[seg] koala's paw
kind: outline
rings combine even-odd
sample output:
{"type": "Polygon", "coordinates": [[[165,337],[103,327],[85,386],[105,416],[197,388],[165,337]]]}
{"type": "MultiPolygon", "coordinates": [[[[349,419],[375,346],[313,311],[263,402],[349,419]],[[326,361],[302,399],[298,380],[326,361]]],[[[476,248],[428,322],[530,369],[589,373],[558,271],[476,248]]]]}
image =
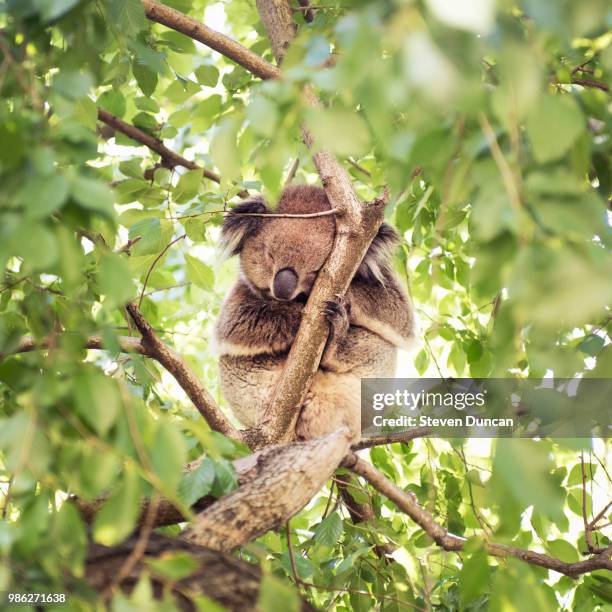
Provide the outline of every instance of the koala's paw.
{"type": "Polygon", "coordinates": [[[329,321],[331,334],[336,339],[344,337],[348,331],[350,314],[351,311],[350,304],[342,295],[336,295],[334,300],[325,301],[325,307],[324,312],[328,321],[329,321]]]}

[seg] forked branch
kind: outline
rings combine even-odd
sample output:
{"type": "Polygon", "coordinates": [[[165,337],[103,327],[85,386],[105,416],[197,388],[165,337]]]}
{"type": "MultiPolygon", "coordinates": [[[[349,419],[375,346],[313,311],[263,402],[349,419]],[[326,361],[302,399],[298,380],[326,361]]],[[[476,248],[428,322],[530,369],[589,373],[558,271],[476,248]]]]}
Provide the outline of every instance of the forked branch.
{"type": "MultiPolygon", "coordinates": [[[[373,466],[351,452],[343,459],[343,466],[349,469],[366,480],[370,485],[394,503],[416,523],[444,550],[457,552],[462,551],[467,541],[463,538],[449,533],[447,529],[438,523],[432,515],[420,505],[415,495],[411,492],[400,489],[373,466]]],[[[573,577],[599,569],[612,569],[612,545],[589,559],[573,563],[568,563],[547,555],[508,545],[484,541],[483,546],[484,550],[491,555],[499,557],[506,557],[511,556],[531,564],[540,566],[573,577]]]]}

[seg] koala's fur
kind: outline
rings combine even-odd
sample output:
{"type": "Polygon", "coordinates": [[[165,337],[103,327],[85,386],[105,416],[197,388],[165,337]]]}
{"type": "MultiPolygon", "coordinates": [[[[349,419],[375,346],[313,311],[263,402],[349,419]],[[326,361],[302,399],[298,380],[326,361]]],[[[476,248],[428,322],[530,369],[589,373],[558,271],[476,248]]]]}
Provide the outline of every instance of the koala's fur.
{"type": "MultiPolygon", "coordinates": [[[[256,199],[238,205],[225,219],[222,230],[223,247],[229,255],[240,254],[241,274],[223,304],[217,326],[222,390],[233,411],[245,426],[251,427],[259,422],[279,376],[299,326],[304,305],[316,277],[331,251],[335,234],[334,215],[310,218],[266,218],[243,214],[269,212],[263,200],[256,199]],[[279,283],[281,269],[290,284],[279,283]],[[275,293],[284,292],[284,300],[276,299],[275,293]]],[[[326,313],[331,325],[330,336],[318,370],[302,408],[296,429],[296,436],[307,439],[323,435],[341,426],[347,426],[356,440],[360,435],[360,379],[364,377],[394,377],[397,347],[406,347],[413,334],[414,325],[410,301],[392,271],[390,260],[398,236],[390,226],[383,224],[362,262],[344,298],[329,304],[326,313]]],[[[309,213],[328,210],[330,205],[323,188],[300,185],[286,188],[279,199],[278,213],[309,213]]]]}

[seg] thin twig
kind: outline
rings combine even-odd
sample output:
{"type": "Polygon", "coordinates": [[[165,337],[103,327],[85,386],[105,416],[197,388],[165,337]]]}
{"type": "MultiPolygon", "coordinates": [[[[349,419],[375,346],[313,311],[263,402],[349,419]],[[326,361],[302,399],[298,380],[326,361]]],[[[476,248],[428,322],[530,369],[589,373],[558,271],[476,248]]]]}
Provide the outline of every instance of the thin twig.
{"type": "Polygon", "coordinates": [[[169,242],[166,246],[158,255],[152,263],[147,272],[140,295],[138,305],[140,307],[142,303],[144,296],[149,277],[153,270],[155,266],[159,261],[162,258],[172,245],[185,238],[186,238],[186,233],[169,242]]]}
{"type": "Polygon", "coordinates": [[[285,187],[291,184],[295,177],[295,176],[300,164],[300,160],[298,156],[296,158],[292,164],[284,184],[285,187]]]}
{"type": "Polygon", "coordinates": [[[609,88],[608,84],[598,81],[590,79],[572,78],[571,81],[572,84],[579,85],[585,87],[596,88],[609,93],[609,88]]]}
{"type": "MultiPolygon", "coordinates": [[[[330,208],[332,209],[311,213],[239,213],[241,218],[244,217],[280,218],[287,218],[304,219],[328,216],[338,214],[340,212],[335,208],[330,208]]],[[[178,220],[197,217],[207,215],[228,215],[237,214],[231,209],[227,210],[212,211],[206,211],[189,215],[170,217],[173,220],[178,220]]]]}
{"type": "Polygon", "coordinates": [[[521,208],[521,199],[520,195],[513,172],[503,154],[499,145],[494,131],[489,121],[484,113],[480,113],[479,118],[480,124],[490,149],[493,158],[500,171],[505,187],[511,203],[517,211],[521,208]]]}
{"type": "Polygon", "coordinates": [[[369,178],[370,178],[372,177],[372,173],[353,159],[354,158],[351,157],[347,158],[350,165],[351,165],[357,170],[365,175],[369,178]]]}

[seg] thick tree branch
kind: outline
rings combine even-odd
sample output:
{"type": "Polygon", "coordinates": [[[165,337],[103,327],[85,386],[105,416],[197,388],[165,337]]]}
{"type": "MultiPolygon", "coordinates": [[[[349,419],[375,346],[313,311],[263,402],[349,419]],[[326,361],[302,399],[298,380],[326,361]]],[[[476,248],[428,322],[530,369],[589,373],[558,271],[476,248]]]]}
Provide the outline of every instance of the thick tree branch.
{"type": "MultiPolygon", "coordinates": [[[[439,546],[448,551],[460,551],[464,549],[466,539],[452,534],[435,520],[433,516],[422,507],[413,493],[402,490],[385,477],[382,473],[353,453],[349,453],[343,461],[343,465],[365,479],[377,490],[393,502],[425,531],[439,546]]],[[[612,546],[587,560],[573,563],[567,563],[547,555],[503,544],[484,542],[484,549],[491,555],[501,557],[511,556],[531,564],[540,566],[572,577],[599,569],[612,569],[612,546]]]]}
{"type": "MultiPolygon", "coordinates": [[[[323,315],[325,302],[345,293],[383,219],[384,207],[388,194],[378,200],[365,205],[360,202],[355,193],[348,174],[331,153],[323,150],[313,152],[313,159],[323,185],[331,204],[338,212],[336,219],[336,237],[332,251],[326,263],[319,273],[303,313],[300,327],[293,343],[281,377],[275,388],[262,423],[258,429],[249,433],[249,439],[256,445],[264,445],[276,441],[290,439],[293,435],[300,408],[318,367],[328,335],[328,325],[323,315]]],[[[256,4],[272,45],[277,63],[281,62],[285,51],[295,35],[295,25],[293,21],[291,8],[287,0],[257,0],[256,4]]],[[[304,90],[304,98],[307,104],[313,107],[320,107],[320,102],[312,88],[308,86],[304,90]]],[[[314,149],[314,141],[309,131],[303,127],[303,140],[310,149],[314,149]]]]}
{"type": "MultiPolygon", "coordinates": [[[[235,557],[181,540],[153,533],[146,545],[143,556],[130,570],[117,587],[131,593],[143,571],[150,573],[155,596],[161,598],[162,593],[172,593],[177,604],[176,609],[193,610],[198,607],[190,601],[194,596],[203,595],[213,600],[224,609],[239,612],[253,612],[258,609],[257,604],[261,580],[261,571],[258,566],[235,557]],[[176,580],[169,580],[167,576],[156,574],[154,562],[159,558],[166,559],[177,554],[188,554],[196,563],[193,572],[176,580]]],[[[90,545],[86,560],[85,577],[89,585],[100,593],[107,591],[131,554],[138,538],[133,537],[118,545],[110,548],[95,544],[90,545]]],[[[302,601],[300,609],[304,612],[315,611],[307,602],[302,601]]]]}
{"type": "MultiPolygon", "coordinates": [[[[178,523],[186,520],[184,514],[169,499],[161,498],[157,504],[155,516],[153,523],[155,528],[178,523]]],[[[238,487],[242,487],[251,481],[257,473],[257,466],[263,450],[253,454],[234,460],[233,465],[237,479],[238,487]]],[[[92,501],[86,501],[76,497],[70,499],[76,505],[86,523],[90,524],[109,496],[102,496],[92,501]]],[[[200,512],[209,507],[216,502],[217,498],[207,494],[195,502],[191,508],[194,513],[200,512]]],[[[144,499],[141,503],[140,517],[136,526],[142,525],[148,513],[150,506],[148,499],[144,499]]],[[[185,474],[192,472],[200,466],[206,456],[202,456],[186,465],[184,470],[185,474]]]]}
{"type": "Polygon", "coordinates": [[[278,528],[304,507],[330,477],[348,450],[349,442],[348,430],[342,429],[322,438],[280,446],[271,446],[251,456],[252,468],[246,484],[224,497],[197,516],[183,536],[188,540],[214,550],[229,551],[248,542],[269,530],[278,528]]]}
{"type": "Polygon", "coordinates": [[[184,14],[154,0],[141,0],[148,19],[170,28],[198,41],[223,55],[262,79],[274,79],[280,76],[280,70],[251,51],[230,38],[212,29],[198,21],[184,14]]]}
{"type": "Polygon", "coordinates": [[[156,334],[152,327],[145,319],[135,303],[131,302],[125,306],[128,312],[142,336],[142,343],[146,350],[148,356],[153,358],[161,364],[174,377],[212,429],[236,440],[242,440],[241,432],[232,425],[221,411],[216,402],[201,383],[195,374],[181,356],[163,342],[156,334]]]}

